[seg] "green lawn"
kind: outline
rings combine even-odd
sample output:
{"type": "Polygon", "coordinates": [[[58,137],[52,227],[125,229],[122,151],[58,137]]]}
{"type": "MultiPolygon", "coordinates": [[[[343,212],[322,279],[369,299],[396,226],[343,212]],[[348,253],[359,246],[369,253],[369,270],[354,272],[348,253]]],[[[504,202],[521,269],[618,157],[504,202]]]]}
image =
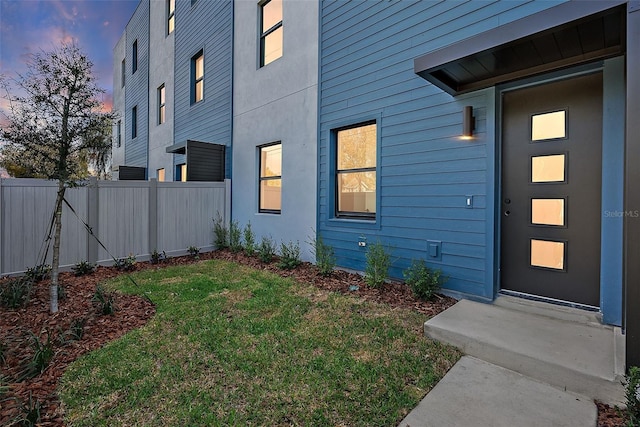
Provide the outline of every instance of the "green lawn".
{"type": "Polygon", "coordinates": [[[460,357],[455,349],[426,339],[420,332],[425,318],[419,314],[324,291],[267,273],[232,263],[213,260],[191,265],[139,272],[135,276],[137,287],[124,277],[106,284],[108,288],[148,296],[157,306],[157,314],[146,326],[74,362],[65,373],[60,390],[67,423],[71,426],[168,426],[263,425],[392,426],[398,423],[460,357]]]}

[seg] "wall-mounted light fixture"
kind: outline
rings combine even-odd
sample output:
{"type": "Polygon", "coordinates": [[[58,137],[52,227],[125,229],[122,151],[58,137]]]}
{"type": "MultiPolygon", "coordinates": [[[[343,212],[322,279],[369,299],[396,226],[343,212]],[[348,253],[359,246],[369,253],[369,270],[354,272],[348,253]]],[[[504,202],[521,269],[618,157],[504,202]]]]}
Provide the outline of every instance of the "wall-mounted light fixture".
{"type": "Polygon", "coordinates": [[[475,118],[473,115],[473,106],[465,106],[463,110],[463,124],[462,139],[471,139],[473,136],[473,132],[475,129],[475,118]]]}

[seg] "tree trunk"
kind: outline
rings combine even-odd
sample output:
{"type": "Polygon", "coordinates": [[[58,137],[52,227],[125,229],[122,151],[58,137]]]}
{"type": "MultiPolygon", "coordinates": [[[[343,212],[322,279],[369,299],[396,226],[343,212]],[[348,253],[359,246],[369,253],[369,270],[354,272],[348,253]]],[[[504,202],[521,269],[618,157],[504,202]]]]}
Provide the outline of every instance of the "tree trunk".
{"type": "Polygon", "coordinates": [[[62,205],[66,189],[63,181],[59,180],[58,183],[58,188],[55,209],[54,236],[52,267],[51,274],[50,297],[50,310],[52,314],[58,312],[58,297],[60,250],[60,246],[62,222],[62,205]]]}

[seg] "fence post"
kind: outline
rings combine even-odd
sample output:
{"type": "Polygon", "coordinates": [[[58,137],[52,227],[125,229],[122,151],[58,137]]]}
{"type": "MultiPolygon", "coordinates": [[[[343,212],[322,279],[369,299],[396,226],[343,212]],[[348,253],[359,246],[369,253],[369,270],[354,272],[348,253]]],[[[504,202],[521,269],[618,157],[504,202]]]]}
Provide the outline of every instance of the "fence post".
{"type": "Polygon", "coordinates": [[[156,178],[152,178],[148,181],[149,185],[149,195],[148,218],[148,226],[149,230],[148,233],[149,238],[148,243],[149,247],[147,253],[150,255],[153,251],[157,249],[158,223],[157,219],[158,187],[158,182],[156,178]]]}
{"type": "Polygon", "coordinates": [[[224,218],[225,224],[227,229],[229,229],[231,220],[231,179],[225,179],[225,201],[224,218]]]}
{"type": "Polygon", "coordinates": [[[98,262],[98,253],[99,247],[97,238],[99,238],[99,196],[98,181],[96,177],[90,177],[87,189],[87,222],[94,234],[93,236],[87,231],[87,262],[94,264],[98,262]]]}

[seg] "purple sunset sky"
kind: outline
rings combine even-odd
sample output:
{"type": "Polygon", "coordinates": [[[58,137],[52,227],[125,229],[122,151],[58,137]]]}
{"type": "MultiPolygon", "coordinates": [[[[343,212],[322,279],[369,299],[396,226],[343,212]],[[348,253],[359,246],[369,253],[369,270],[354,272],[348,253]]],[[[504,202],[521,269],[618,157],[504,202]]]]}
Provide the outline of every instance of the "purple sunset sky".
{"type": "Polygon", "coordinates": [[[113,79],[112,74],[112,51],[140,0],[0,0],[0,73],[13,77],[18,73],[22,73],[27,69],[25,64],[29,54],[42,50],[48,51],[60,45],[62,41],[75,41],[94,63],[93,71],[98,81],[99,86],[106,90],[105,107],[111,108],[113,79]]]}

